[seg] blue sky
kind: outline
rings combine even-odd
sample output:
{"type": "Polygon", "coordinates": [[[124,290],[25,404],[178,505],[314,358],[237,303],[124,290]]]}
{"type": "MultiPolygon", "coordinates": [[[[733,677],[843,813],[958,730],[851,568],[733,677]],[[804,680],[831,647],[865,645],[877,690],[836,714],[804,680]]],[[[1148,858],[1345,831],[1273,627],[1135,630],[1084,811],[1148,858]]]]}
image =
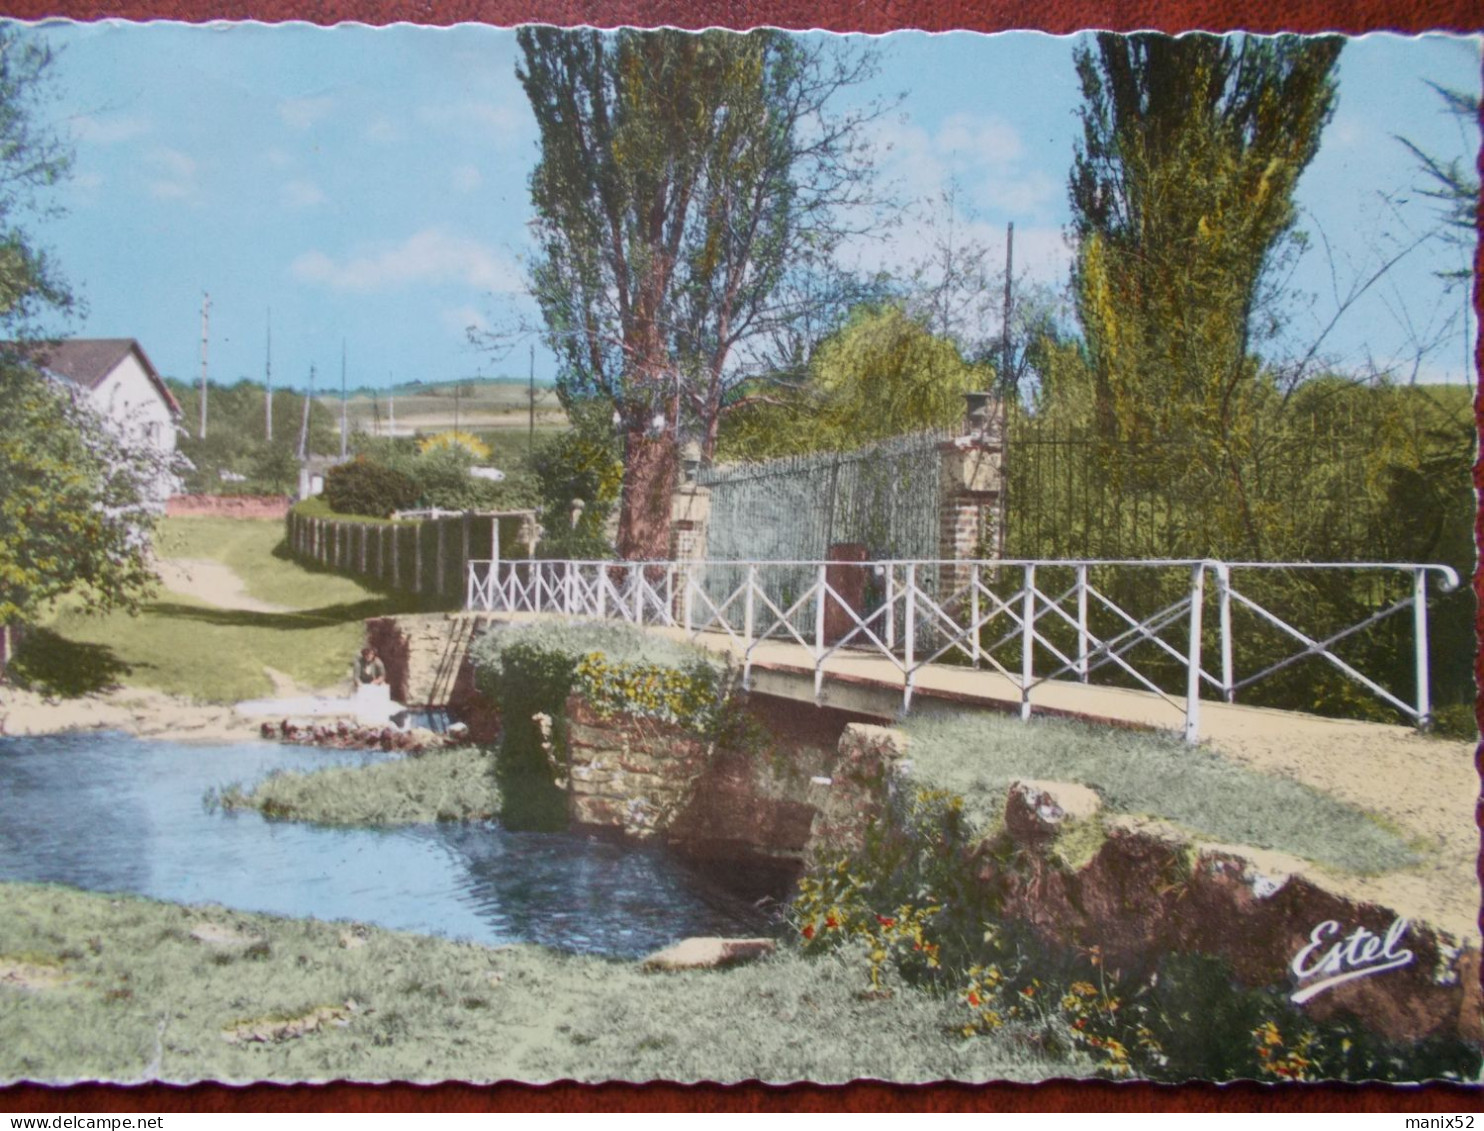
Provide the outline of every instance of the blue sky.
{"type": "MultiPolygon", "coordinates": [[[[320,386],[338,385],[343,341],[352,385],[526,373],[526,350],[502,363],[468,344],[466,326],[506,324],[521,308],[530,206],[525,183],[537,156],[535,125],[514,74],[515,42],[510,31],[468,25],[451,28],[51,23],[36,30],[56,47],[54,127],[76,145],[75,175],[57,193],[66,214],[39,225],[39,234],[87,305],[87,315],[68,330],[87,337],[137,337],[163,373],[186,379],[199,375],[201,294],[211,293],[210,368],[212,380],[261,379],[271,306],[274,382],[302,385],[313,362],[320,386]]],[[[871,127],[880,176],[904,201],[934,199],[951,183],[957,186],[955,226],[1003,254],[1005,223],[1016,224],[1016,263],[1034,279],[1058,283],[1066,277],[1066,179],[1077,131],[1073,39],[1030,34],[908,33],[874,39],[882,72],[866,95],[904,94],[900,107],[871,127]]],[[[1299,349],[1318,334],[1355,278],[1431,225],[1431,205],[1413,190],[1422,180],[1395,135],[1406,135],[1436,155],[1474,160],[1478,131],[1447,114],[1424,80],[1477,91],[1480,72],[1477,40],[1370,36],[1350,42],[1341,60],[1339,110],[1299,191],[1314,245],[1294,279],[1315,301],[1294,306],[1289,348],[1299,349]]],[[[1435,273],[1461,266],[1460,252],[1430,241],[1411,252],[1341,318],[1320,352],[1343,366],[1370,364],[1411,375],[1417,340],[1433,344],[1416,372],[1424,380],[1462,380],[1465,353],[1459,292],[1446,294],[1435,273]]],[[[909,219],[888,240],[856,248],[863,261],[895,266],[920,253],[924,222],[909,219]]],[[[536,376],[549,380],[553,362],[538,348],[536,376]]]]}

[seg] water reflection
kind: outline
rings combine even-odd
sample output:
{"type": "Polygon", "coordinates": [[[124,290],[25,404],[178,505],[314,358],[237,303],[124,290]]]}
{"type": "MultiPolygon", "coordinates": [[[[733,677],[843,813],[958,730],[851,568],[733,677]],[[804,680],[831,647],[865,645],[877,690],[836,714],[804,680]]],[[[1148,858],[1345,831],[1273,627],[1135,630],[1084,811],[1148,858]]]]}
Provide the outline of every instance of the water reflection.
{"type": "Polygon", "coordinates": [[[95,891],[124,891],[187,903],[212,902],[245,910],[358,921],[493,944],[530,941],[565,949],[628,956],[641,954],[686,935],[756,933],[761,925],[750,905],[730,899],[663,851],[570,834],[512,833],[490,824],[424,826],[392,830],[326,828],[265,820],[254,812],[214,812],[201,804],[205,790],[235,781],[253,783],[274,769],[300,770],[380,759],[384,756],[257,743],[198,747],[101,733],[31,738],[0,738],[0,879],[61,883],[95,891]]]}

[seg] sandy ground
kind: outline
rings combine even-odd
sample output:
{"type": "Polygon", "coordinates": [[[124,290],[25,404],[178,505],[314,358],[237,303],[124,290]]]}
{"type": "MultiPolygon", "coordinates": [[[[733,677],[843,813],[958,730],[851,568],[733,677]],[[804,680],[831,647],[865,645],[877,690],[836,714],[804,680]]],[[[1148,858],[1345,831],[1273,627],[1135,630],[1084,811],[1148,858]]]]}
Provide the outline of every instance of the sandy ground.
{"type": "MultiPolygon", "coordinates": [[[[119,688],[71,700],[59,700],[9,687],[0,687],[0,735],[35,735],[70,730],[116,730],[140,736],[208,742],[236,741],[257,736],[258,721],[237,715],[230,705],[205,704],[147,689],[119,688]]],[[[249,596],[240,577],[227,566],[217,561],[189,559],[158,559],[155,568],[166,588],[222,608],[261,612],[293,611],[249,596]]],[[[315,694],[315,689],[305,687],[281,671],[265,666],[263,670],[272,683],[275,697],[291,699],[315,694]]],[[[330,693],[339,695],[345,689],[337,688],[330,693]]]]}
{"type": "Polygon", "coordinates": [[[1412,729],[1306,718],[1300,742],[1282,712],[1263,712],[1238,735],[1223,736],[1210,744],[1221,753],[1260,772],[1292,778],[1373,813],[1411,842],[1424,860],[1412,869],[1370,877],[1334,874],[1306,867],[1331,889],[1356,898],[1370,900],[1431,923],[1479,946],[1480,889],[1476,868],[1481,839],[1473,817],[1480,788],[1472,743],[1421,736],[1412,729]]]}
{"type": "Polygon", "coordinates": [[[226,609],[271,613],[293,611],[286,607],[261,601],[247,594],[244,584],[231,568],[222,563],[210,560],[168,558],[156,560],[156,571],[162,582],[168,589],[226,609]]]}

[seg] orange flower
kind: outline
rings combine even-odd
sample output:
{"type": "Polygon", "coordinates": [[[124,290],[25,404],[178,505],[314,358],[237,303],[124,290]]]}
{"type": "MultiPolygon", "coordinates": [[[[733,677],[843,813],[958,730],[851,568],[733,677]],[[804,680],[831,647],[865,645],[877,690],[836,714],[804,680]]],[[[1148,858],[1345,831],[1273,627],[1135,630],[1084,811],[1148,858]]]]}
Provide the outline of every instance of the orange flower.
{"type": "Polygon", "coordinates": [[[815,934],[815,926],[811,923],[804,926],[801,932],[802,935],[805,940],[812,940],[815,934]]]}
{"type": "Polygon", "coordinates": [[[879,924],[885,927],[891,927],[895,925],[896,920],[890,917],[878,915],[876,917],[879,924]]]}
{"type": "Polygon", "coordinates": [[[976,1008],[982,1004],[982,999],[978,993],[971,990],[967,996],[967,1000],[969,1005],[976,1008]]]}

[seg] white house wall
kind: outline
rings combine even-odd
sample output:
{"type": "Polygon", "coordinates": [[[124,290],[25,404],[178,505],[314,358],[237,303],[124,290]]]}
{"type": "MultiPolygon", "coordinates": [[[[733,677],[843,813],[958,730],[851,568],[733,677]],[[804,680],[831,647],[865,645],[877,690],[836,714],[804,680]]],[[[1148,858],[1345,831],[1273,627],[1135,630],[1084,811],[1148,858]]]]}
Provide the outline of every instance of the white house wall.
{"type": "MultiPolygon", "coordinates": [[[[168,405],[136,355],[131,351],[91,393],[91,401],[97,411],[110,421],[131,441],[149,443],[167,457],[175,452],[177,439],[175,419],[168,405]]],[[[159,484],[157,493],[161,502],[178,487],[172,476],[159,484]]]]}

